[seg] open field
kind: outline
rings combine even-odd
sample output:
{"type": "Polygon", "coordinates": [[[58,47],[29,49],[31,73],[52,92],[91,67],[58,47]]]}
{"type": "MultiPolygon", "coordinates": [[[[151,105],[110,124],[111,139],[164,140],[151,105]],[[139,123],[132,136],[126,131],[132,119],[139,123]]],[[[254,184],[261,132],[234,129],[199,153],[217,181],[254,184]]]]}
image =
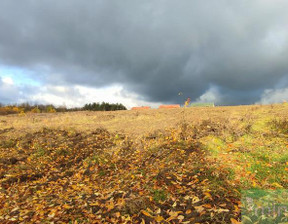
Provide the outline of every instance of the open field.
{"type": "Polygon", "coordinates": [[[189,108],[106,112],[81,112],[0,116],[0,223],[160,223],[237,223],[240,219],[240,206],[241,190],[253,188],[268,189],[288,189],[288,104],[262,106],[258,105],[248,106],[206,108],[202,107],[189,108]]]}

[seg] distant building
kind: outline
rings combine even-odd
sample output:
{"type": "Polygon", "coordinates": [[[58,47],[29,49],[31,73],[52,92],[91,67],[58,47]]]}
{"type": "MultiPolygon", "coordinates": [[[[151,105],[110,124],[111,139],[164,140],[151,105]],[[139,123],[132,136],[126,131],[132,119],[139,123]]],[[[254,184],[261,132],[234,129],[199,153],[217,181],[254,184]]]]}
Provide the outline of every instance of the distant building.
{"type": "Polygon", "coordinates": [[[180,105],[179,104],[175,104],[173,105],[161,105],[160,104],[159,109],[165,109],[176,108],[180,108],[180,105]]]}

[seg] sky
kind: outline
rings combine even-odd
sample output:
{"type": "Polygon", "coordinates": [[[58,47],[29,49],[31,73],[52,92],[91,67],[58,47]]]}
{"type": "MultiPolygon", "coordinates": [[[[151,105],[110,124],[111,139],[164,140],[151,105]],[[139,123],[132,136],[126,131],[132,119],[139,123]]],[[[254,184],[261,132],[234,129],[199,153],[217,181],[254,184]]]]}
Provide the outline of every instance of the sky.
{"type": "Polygon", "coordinates": [[[188,97],[194,102],[213,102],[218,105],[266,104],[283,102],[288,99],[288,0],[182,0],[178,1],[168,0],[82,0],[0,0],[0,102],[5,104],[26,102],[35,103],[52,103],[56,105],[65,105],[69,107],[82,106],[86,103],[97,102],[123,103],[127,107],[146,105],[156,107],[161,104],[182,103],[188,97]]]}

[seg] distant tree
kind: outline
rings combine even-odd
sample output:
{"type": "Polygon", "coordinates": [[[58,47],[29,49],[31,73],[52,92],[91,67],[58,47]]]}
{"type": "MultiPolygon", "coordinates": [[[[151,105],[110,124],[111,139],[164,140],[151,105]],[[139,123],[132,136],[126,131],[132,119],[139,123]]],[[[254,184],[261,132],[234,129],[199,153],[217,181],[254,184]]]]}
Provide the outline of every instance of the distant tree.
{"type": "Polygon", "coordinates": [[[67,112],[68,110],[66,106],[64,105],[57,107],[56,110],[58,112],[67,112]]]}
{"type": "Polygon", "coordinates": [[[23,112],[26,112],[31,111],[33,108],[32,104],[31,106],[27,101],[26,103],[22,103],[17,106],[21,108],[25,111],[23,112]]]}
{"type": "Polygon", "coordinates": [[[55,113],[56,111],[55,107],[53,105],[50,105],[46,106],[46,112],[49,113],[55,113]]]}
{"type": "Polygon", "coordinates": [[[86,104],[82,107],[66,108],[66,106],[55,107],[55,106],[51,104],[47,105],[43,104],[31,104],[27,102],[25,103],[9,105],[5,106],[4,104],[0,103],[0,115],[17,114],[23,113],[24,114],[28,112],[33,113],[50,113],[59,112],[80,111],[86,110],[93,111],[110,111],[123,110],[127,110],[127,109],[123,104],[115,103],[117,104],[104,102],[100,103],[97,102],[86,104]]]}
{"type": "Polygon", "coordinates": [[[86,104],[84,105],[83,110],[98,111],[108,111],[123,110],[127,110],[127,109],[124,105],[116,103],[117,104],[112,104],[105,102],[100,103],[102,104],[98,103],[94,102],[94,103],[90,104],[92,103],[86,104]]]}

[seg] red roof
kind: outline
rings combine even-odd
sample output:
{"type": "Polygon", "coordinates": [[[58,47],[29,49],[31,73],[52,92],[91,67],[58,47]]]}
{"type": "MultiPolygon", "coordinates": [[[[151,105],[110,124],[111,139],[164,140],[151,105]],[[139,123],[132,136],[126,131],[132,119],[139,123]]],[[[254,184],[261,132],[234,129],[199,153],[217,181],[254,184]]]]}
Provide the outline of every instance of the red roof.
{"type": "Polygon", "coordinates": [[[180,108],[180,105],[179,104],[176,104],[172,105],[161,105],[160,104],[159,109],[166,108],[180,108]]]}

